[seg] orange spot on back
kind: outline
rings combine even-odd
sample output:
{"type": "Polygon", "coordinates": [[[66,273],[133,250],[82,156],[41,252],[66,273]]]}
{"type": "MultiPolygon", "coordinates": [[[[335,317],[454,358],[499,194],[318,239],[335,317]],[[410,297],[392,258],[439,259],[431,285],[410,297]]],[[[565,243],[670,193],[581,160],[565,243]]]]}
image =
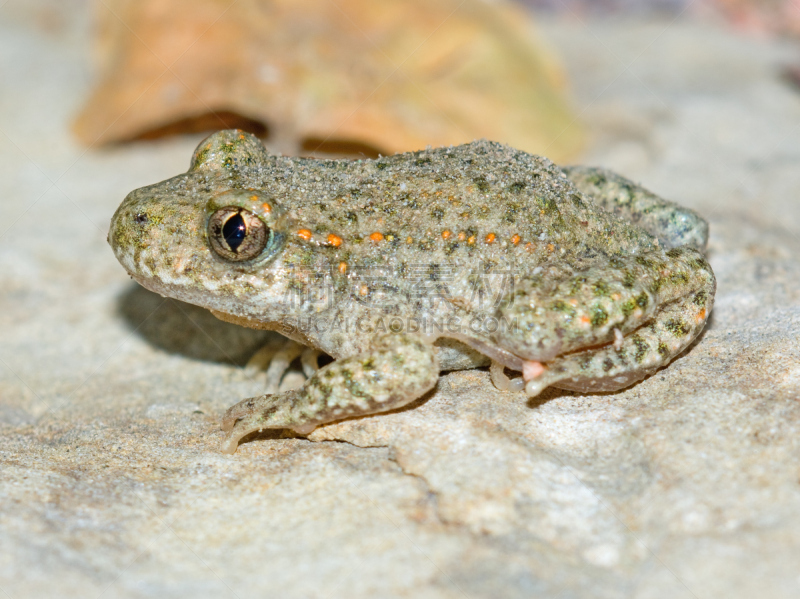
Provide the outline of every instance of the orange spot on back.
{"type": "Polygon", "coordinates": [[[706,309],[704,308],[698,313],[696,318],[698,322],[699,322],[705,319],[706,315],[706,309]]]}
{"type": "Polygon", "coordinates": [[[466,233],[462,231],[458,235],[458,240],[463,242],[466,238],[466,233]]]}
{"type": "Polygon", "coordinates": [[[555,246],[551,243],[552,244],[548,244],[547,247],[548,252],[552,253],[555,249],[555,246]]]}
{"type": "Polygon", "coordinates": [[[306,241],[310,241],[312,237],[312,233],[310,230],[306,229],[301,229],[297,231],[297,235],[306,241]]]}
{"type": "Polygon", "coordinates": [[[511,238],[511,240],[512,244],[516,245],[520,242],[521,238],[518,234],[514,234],[511,238]]]}
{"type": "Polygon", "coordinates": [[[409,244],[413,243],[413,238],[409,236],[406,240],[406,243],[409,244]]]}
{"type": "Polygon", "coordinates": [[[338,247],[342,244],[342,239],[338,236],[332,233],[328,235],[327,240],[330,245],[334,247],[338,247]]]}
{"type": "Polygon", "coordinates": [[[270,204],[266,203],[263,203],[262,206],[263,211],[268,214],[269,213],[270,213],[272,209],[270,204]]]}
{"type": "Polygon", "coordinates": [[[341,274],[345,274],[347,270],[347,263],[343,261],[339,263],[338,268],[338,269],[341,274]]]}
{"type": "Polygon", "coordinates": [[[476,240],[476,236],[474,235],[473,235],[468,238],[467,243],[471,245],[475,244],[476,240]]]}
{"type": "Polygon", "coordinates": [[[444,240],[448,239],[452,235],[451,231],[447,230],[444,230],[441,235],[444,240]]]}
{"type": "Polygon", "coordinates": [[[526,243],[525,248],[529,252],[534,250],[535,248],[535,244],[531,242],[527,242],[529,243],[526,243]]]}
{"type": "Polygon", "coordinates": [[[490,233],[486,235],[485,239],[485,243],[490,244],[491,244],[495,241],[496,237],[495,233],[490,233]]]}
{"type": "Polygon", "coordinates": [[[368,237],[374,242],[379,242],[383,240],[384,239],[384,235],[382,233],[378,232],[374,232],[368,237]]]}

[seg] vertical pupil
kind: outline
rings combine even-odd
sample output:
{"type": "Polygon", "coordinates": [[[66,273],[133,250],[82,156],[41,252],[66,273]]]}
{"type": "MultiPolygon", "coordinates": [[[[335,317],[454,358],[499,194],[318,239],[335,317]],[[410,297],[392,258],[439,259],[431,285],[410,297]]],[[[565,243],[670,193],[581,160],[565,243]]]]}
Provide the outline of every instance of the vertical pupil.
{"type": "Polygon", "coordinates": [[[232,251],[236,252],[243,241],[247,233],[247,227],[245,222],[240,213],[236,213],[225,222],[222,228],[222,234],[226,242],[232,251]]]}

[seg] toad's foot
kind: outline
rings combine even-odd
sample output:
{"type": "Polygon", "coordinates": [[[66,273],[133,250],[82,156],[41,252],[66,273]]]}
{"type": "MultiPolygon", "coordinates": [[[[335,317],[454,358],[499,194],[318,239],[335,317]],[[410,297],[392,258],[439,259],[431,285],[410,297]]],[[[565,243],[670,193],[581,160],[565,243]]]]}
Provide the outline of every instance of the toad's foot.
{"type": "Polygon", "coordinates": [[[226,453],[234,453],[241,438],[252,432],[267,429],[292,429],[302,434],[310,433],[318,425],[349,417],[382,412],[402,406],[416,399],[435,386],[440,371],[432,346],[417,336],[406,334],[389,334],[377,338],[369,351],[334,362],[318,370],[301,388],[283,393],[247,399],[231,407],[223,417],[222,429],[229,434],[221,450],[226,453]]]}
{"type": "Polygon", "coordinates": [[[518,378],[510,379],[505,373],[505,368],[503,364],[493,360],[490,367],[490,373],[491,379],[496,388],[502,391],[515,392],[523,391],[525,386],[525,378],[518,378]]]}
{"type": "Polygon", "coordinates": [[[279,389],[284,376],[292,363],[296,358],[301,357],[304,374],[309,378],[316,369],[311,370],[311,365],[315,362],[318,352],[287,338],[277,342],[273,341],[264,346],[251,357],[246,366],[248,371],[256,373],[266,370],[264,393],[269,394],[277,393],[279,389]]]}

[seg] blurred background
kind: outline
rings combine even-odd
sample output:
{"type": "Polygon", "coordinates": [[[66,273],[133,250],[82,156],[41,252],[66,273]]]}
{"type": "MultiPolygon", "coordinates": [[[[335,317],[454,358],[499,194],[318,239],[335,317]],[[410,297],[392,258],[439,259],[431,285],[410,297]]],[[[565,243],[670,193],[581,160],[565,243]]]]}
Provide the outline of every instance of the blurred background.
{"type": "MultiPolygon", "coordinates": [[[[53,42],[71,35],[73,51],[84,52],[84,71],[74,90],[83,83],[83,95],[69,123],[75,140],[88,148],[238,127],[258,135],[288,153],[328,153],[372,156],[463,142],[484,136],[557,159],[576,157],[586,146],[586,122],[577,115],[581,102],[572,96],[556,40],[547,38],[546,27],[537,31],[536,14],[546,19],[555,17],[576,27],[600,19],[605,27],[627,17],[666,23],[689,20],[754,36],[796,39],[800,34],[797,4],[791,0],[522,0],[518,3],[463,0],[361,2],[357,0],[318,1],[198,0],[147,1],[111,0],[53,2],[8,0],[3,8],[8,25],[27,26],[53,42]]],[[[797,65],[786,64],[784,75],[797,80],[797,65]]],[[[596,52],[614,50],[597,38],[596,52]]]]}
{"type": "Polygon", "coordinates": [[[800,5],[795,0],[0,0],[0,513],[0,590],[7,596],[219,597],[270,596],[279,587],[285,597],[800,597],[800,445],[800,353],[800,5]],[[218,322],[208,312],[151,294],[131,282],[105,242],[110,217],[127,192],[186,171],[194,146],[210,132],[233,126],[253,131],[273,151],[292,155],[361,158],[488,138],[563,162],[605,166],[699,212],[711,222],[710,260],[720,283],[711,325],[694,350],[642,384],[612,395],[550,394],[538,405],[498,397],[483,371],[444,376],[434,397],[414,410],[324,428],[335,444],[277,437],[243,445],[233,458],[217,453],[219,414],[237,400],[260,393],[263,383],[238,368],[267,340],[266,334],[218,322]]]}

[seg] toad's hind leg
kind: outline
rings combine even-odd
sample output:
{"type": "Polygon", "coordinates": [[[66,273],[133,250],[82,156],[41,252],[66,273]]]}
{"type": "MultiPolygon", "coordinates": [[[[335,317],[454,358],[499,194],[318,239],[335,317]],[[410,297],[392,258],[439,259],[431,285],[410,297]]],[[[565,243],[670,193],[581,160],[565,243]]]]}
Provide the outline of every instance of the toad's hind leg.
{"type": "Polygon", "coordinates": [[[389,334],[376,338],[369,351],[336,361],[318,370],[300,389],[248,399],[231,407],[223,417],[222,429],[230,432],[222,450],[227,453],[234,453],[240,439],[251,432],[267,429],[292,429],[303,434],[309,433],[318,425],[353,416],[382,412],[402,406],[418,398],[435,385],[439,374],[439,367],[433,347],[420,337],[406,334],[389,334]]]}
{"type": "MultiPolygon", "coordinates": [[[[547,363],[543,372],[526,383],[525,391],[530,396],[535,396],[549,386],[582,392],[613,391],[624,388],[645,377],[669,362],[687,348],[704,327],[712,308],[715,288],[715,280],[710,270],[702,269],[700,279],[704,282],[691,292],[667,304],[658,311],[650,322],[612,343],[591,349],[565,354],[547,363]]],[[[684,252],[694,252],[686,248],[684,252]]],[[[708,263],[698,261],[699,265],[708,263]]]]}
{"type": "Polygon", "coordinates": [[[636,224],[658,239],[662,247],[671,248],[682,246],[690,246],[704,253],[708,239],[708,224],[702,217],[692,210],[664,199],[635,183],[609,170],[582,166],[560,167],[569,180],[582,192],[589,196],[604,209],[636,224]]]}

